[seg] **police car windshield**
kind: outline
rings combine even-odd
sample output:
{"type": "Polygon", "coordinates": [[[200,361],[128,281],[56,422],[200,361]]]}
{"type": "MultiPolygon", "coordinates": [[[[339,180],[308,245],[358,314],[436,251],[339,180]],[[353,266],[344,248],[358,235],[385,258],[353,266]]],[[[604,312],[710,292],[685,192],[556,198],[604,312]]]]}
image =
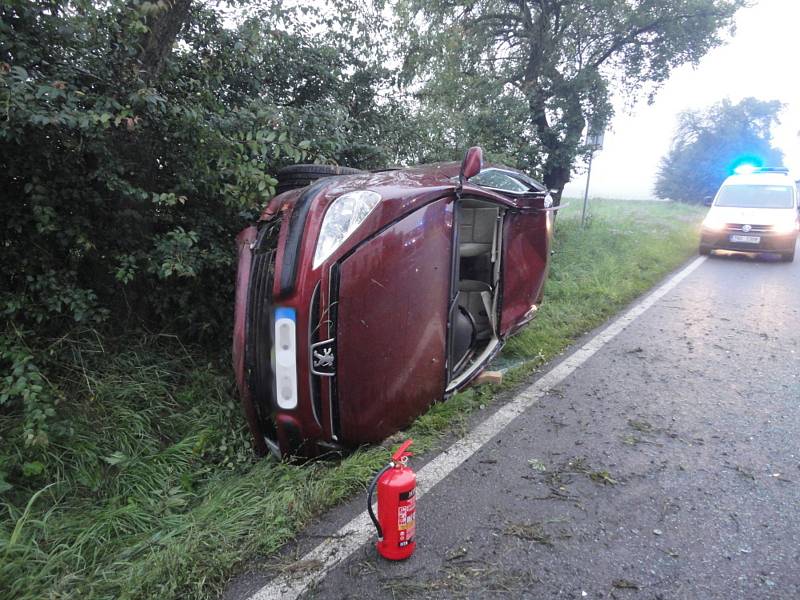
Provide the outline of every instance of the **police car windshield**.
{"type": "Polygon", "coordinates": [[[792,188],[788,186],[772,185],[737,185],[723,186],[714,205],[722,207],[763,208],[793,208],[792,188]]]}

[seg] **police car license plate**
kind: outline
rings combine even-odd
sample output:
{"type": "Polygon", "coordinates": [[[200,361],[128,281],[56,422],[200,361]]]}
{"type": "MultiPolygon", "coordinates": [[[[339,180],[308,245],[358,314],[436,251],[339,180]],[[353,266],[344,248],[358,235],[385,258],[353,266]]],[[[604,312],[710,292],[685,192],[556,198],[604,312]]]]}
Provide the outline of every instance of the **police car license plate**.
{"type": "Polygon", "coordinates": [[[741,243],[751,243],[756,244],[760,242],[760,236],[735,235],[730,235],[730,242],[741,243]]]}

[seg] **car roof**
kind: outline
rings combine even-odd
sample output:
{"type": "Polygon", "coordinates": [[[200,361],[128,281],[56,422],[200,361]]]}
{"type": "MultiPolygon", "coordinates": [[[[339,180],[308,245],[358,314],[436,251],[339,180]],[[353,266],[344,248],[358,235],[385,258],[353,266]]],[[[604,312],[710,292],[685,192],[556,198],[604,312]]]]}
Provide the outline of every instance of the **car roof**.
{"type": "Polygon", "coordinates": [[[794,182],[787,173],[765,172],[760,173],[756,172],[751,174],[738,174],[729,176],[723,183],[723,186],[738,185],[776,185],[793,186],[794,182]]]}

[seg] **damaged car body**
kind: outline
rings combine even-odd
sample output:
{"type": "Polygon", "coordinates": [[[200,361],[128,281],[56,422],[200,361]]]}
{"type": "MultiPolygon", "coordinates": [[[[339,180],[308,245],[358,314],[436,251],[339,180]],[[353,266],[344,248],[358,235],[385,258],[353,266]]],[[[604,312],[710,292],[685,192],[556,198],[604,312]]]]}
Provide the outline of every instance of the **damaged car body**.
{"type": "Polygon", "coordinates": [[[378,442],[406,426],[430,406],[469,384],[498,352],[507,338],[535,316],[547,272],[555,211],[550,194],[541,184],[505,166],[483,168],[481,148],[470,148],[463,162],[321,178],[304,188],[284,192],[273,199],[256,224],[239,233],[233,354],[237,385],[257,452],[314,457],[328,451],[378,442]]]}

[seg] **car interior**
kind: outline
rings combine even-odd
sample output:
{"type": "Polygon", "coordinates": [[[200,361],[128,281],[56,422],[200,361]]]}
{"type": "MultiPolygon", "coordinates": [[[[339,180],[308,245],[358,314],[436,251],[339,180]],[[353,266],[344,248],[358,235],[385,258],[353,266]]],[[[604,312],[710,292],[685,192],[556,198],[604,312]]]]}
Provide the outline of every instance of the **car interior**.
{"type": "Polygon", "coordinates": [[[457,282],[458,286],[457,309],[452,317],[451,369],[451,382],[462,380],[470,374],[470,366],[481,360],[485,352],[490,351],[497,342],[497,307],[500,272],[501,241],[503,212],[498,205],[473,198],[466,198],[459,201],[456,210],[456,221],[458,225],[458,241],[457,282]]]}

